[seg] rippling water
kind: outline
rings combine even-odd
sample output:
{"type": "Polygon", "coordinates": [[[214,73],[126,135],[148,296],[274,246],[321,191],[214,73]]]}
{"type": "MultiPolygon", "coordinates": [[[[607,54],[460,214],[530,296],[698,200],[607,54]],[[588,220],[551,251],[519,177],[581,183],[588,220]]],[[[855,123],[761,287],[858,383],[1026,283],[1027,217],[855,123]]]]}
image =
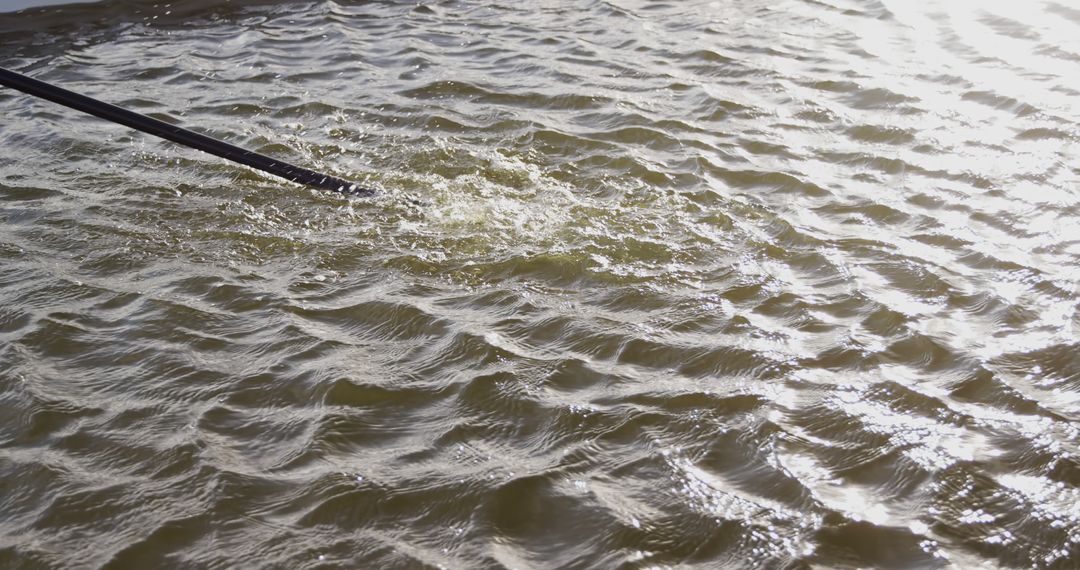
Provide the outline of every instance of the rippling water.
{"type": "Polygon", "coordinates": [[[101,567],[789,568],[1077,568],[1080,557],[1080,7],[1064,0],[1023,3],[883,0],[458,2],[201,2],[109,2],[0,15],[0,64],[278,157],[382,188],[375,200],[354,199],[309,190],[4,89],[0,98],[0,567],[101,567]]]}

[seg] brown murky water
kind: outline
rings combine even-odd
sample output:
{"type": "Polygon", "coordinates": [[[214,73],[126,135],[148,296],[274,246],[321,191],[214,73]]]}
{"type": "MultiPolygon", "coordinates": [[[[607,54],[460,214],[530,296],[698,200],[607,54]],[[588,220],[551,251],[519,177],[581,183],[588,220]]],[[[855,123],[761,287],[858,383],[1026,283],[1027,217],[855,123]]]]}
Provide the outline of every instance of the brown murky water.
{"type": "Polygon", "coordinates": [[[1068,1],[992,2],[879,0],[442,2],[199,2],[115,2],[0,15],[0,64],[279,157],[380,187],[380,197],[365,201],[312,191],[6,90],[0,92],[0,564],[5,568],[443,567],[448,568],[1080,568],[1080,7],[1068,1]]]}

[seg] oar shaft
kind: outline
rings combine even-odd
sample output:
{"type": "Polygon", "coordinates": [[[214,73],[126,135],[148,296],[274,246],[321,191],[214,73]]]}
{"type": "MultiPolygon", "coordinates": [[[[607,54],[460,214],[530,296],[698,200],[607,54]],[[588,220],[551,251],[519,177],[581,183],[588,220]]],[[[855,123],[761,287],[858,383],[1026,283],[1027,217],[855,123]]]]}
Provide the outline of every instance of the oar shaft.
{"type": "Polygon", "coordinates": [[[364,195],[374,193],[343,179],[320,173],[260,154],[144,115],[34,79],[16,72],[0,68],[0,84],[10,88],[120,124],[189,147],[281,177],[291,181],[338,192],[364,195]]]}

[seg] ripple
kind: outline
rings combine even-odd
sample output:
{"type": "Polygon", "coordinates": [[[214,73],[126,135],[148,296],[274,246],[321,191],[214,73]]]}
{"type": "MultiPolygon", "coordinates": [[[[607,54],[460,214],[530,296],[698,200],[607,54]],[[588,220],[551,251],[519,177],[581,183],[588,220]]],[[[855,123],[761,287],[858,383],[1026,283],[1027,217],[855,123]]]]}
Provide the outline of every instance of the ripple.
{"type": "Polygon", "coordinates": [[[0,94],[0,270],[0,566],[381,567],[1068,567],[1077,557],[1080,389],[1077,331],[1075,107],[1078,11],[1061,3],[812,1],[773,6],[733,2],[582,2],[544,6],[481,3],[193,2],[166,4],[140,0],[40,8],[0,16],[1,64],[262,152],[382,189],[376,198],[357,199],[308,190],[18,94],[0,94]]]}

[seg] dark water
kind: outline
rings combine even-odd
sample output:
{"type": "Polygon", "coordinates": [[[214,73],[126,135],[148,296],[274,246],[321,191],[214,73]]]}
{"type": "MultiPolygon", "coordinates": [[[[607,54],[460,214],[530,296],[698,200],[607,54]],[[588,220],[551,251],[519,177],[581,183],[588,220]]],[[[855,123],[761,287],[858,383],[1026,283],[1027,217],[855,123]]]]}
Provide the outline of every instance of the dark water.
{"type": "Polygon", "coordinates": [[[1080,7],[1064,0],[1025,3],[879,0],[660,2],[207,2],[113,2],[0,15],[0,64],[285,159],[383,188],[376,200],[352,199],[305,189],[5,90],[0,107],[0,568],[331,568],[1078,568],[1080,557],[1080,7]]]}

